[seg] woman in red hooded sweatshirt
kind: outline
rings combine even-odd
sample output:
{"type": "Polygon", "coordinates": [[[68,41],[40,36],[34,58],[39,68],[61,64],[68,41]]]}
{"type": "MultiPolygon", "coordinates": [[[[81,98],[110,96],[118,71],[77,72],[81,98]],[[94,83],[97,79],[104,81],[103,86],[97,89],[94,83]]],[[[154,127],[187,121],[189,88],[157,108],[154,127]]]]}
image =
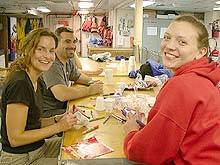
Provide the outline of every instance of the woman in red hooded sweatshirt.
{"type": "Polygon", "coordinates": [[[166,164],[172,164],[182,165],[186,164],[201,165],[220,165],[220,92],[219,88],[220,76],[220,69],[215,62],[210,62],[207,58],[209,44],[208,43],[208,33],[205,27],[202,23],[192,16],[186,15],[182,15],[173,20],[166,31],[160,47],[163,61],[163,64],[173,72],[173,77],[166,82],[158,94],[154,105],[149,113],[146,125],[142,128],[138,125],[136,121],[139,115],[135,115],[129,114],[124,129],[127,134],[124,141],[124,151],[128,159],[136,162],[153,165],[166,164]]]}

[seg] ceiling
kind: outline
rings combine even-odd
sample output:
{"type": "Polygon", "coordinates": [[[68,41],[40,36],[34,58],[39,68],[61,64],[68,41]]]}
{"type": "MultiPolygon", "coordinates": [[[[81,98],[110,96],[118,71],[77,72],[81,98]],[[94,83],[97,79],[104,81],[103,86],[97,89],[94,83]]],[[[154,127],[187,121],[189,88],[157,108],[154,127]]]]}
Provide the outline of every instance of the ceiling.
{"type": "MultiPolygon", "coordinates": [[[[44,6],[49,8],[52,12],[52,13],[63,14],[69,14],[73,12],[74,10],[78,10],[78,2],[84,0],[0,0],[0,13],[26,13],[28,9],[32,8],[36,8],[40,6],[44,6]]],[[[144,8],[149,9],[164,10],[181,11],[202,12],[211,11],[216,4],[214,3],[218,0],[156,0],[155,4],[144,8]]],[[[130,3],[131,5],[136,0],[89,0],[94,2],[94,7],[90,8],[90,12],[93,13],[104,13],[114,9],[122,8],[123,9],[129,8],[130,3]]]]}

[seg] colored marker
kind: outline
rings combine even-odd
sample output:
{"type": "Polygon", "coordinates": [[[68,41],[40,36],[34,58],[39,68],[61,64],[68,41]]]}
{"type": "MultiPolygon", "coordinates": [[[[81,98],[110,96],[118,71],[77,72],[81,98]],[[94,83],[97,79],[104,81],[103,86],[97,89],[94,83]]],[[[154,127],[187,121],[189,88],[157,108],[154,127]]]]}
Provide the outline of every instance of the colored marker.
{"type": "Polygon", "coordinates": [[[78,111],[84,116],[88,119],[89,119],[91,118],[82,112],[84,111],[79,109],[78,111]]]}
{"type": "Polygon", "coordinates": [[[100,116],[102,117],[94,118],[88,121],[90,122],[98,120],[105,118],[104,116],[100,116]]]}
{"type": "Polygon", "coordinates": [[[140,125],[138,126],[144,127],[145,125],[142,121],[138,120],[135,121],[140,125]]]}
{"type": "Polygon", "coordinates": [[[89,80],[88,85],[94,84],[94,81],[90,81],[89,80]]]}
{"type": "Polygon", "coordinates": [[[107,116],[103,122],[103,124],[104,124],[109,120],[110,116],[111,115],[107,116]]]}
{"type": "Polygon", "coordinates": [[[90,111],[92,119],[94,119],[93,112],[94,111],[90,111]]]}
{"type": "Polygon", "coordinates": [[[94,109],[94,106],[90,105],[77,105],[77,107],[81,107],[90,109],[94,109]]]}
{"type": "Polygon", "coordinates": [[[82,132],[82,134],[86,134],[95,130],[99,128],[99,125],[95,125],[97,126],[94,126],[82,132]]]}
{"type": "Polygon", "coordinates": [[[114,95],[114,93],[110,93],[106,94],[101,95],[103,96],[107,96],[114,95]]]}
{"type": "Polygon", "coordinates": [[[126,122],[126,120],[119,116],[115,114],[111,114],[112,118],[113,117],[117,120],[118,120],[122,123],[126,122]]]}

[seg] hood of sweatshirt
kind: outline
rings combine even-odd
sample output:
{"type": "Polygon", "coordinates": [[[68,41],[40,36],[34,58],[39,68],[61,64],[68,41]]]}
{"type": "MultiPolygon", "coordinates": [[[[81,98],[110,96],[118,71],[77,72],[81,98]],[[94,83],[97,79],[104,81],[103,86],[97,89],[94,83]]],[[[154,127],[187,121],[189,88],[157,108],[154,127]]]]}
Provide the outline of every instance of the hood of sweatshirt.
{"type": "Polygon", "coordinates": [[[209,60],[205,57],[202,58],[197,60],[193,60],[193,61],[186,64],[181,67],[175,72],[174,76],[177,76],[186,73],[195,73],[200,76],[204,77],[210,80],[215,86],[220,84],[220,67],[218,67],[216,66],[216,62],[213,62],[213,61],[209,63],[209,60]]]}

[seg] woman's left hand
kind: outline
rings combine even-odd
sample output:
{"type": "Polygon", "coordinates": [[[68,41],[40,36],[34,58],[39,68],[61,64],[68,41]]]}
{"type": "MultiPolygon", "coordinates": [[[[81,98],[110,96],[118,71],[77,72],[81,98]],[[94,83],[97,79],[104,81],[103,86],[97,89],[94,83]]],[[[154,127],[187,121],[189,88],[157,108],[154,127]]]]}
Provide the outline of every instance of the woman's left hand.
{"type": "Polygon", "coordinates": [[[127,134],[132,131],[138,131],[140,128],[139,124],[135,121],[137,120],[141,120],[141,117],[139,113],[137,112],[136,114],[132,114],[130,111],[128,114],[127,121],[124,126],[124,130],[126,134],[127,134]]]}

